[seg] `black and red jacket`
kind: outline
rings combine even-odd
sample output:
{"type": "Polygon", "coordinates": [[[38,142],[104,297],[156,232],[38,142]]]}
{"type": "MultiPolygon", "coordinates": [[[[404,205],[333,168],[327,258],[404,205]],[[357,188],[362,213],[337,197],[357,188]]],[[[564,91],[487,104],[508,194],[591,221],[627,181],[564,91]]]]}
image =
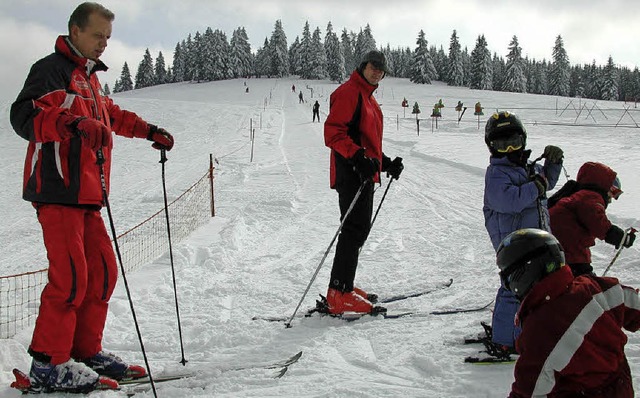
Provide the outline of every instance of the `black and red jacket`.
{"type": "MultiPolygon", "coordinates": [[[[93,61],[83,57],[72,46],[67,36],[59,36],[55,45],[55,52],[35,63],[32,67],[22,90],[11,108],[10,116],[12,125],[17,134],[29,141],[24,169],[23,199],[38,203],[51,203],[69,205],[86,205],[101,206],[103,201],[102,188],[96,153],[82,143],[81,138],[69,133],[69,124],[79,117],[96,118],[117,134],[128,137],[146,138],[149,130],[148,124],[134,113],[120,109],[110,98],[105,96],[95,72],[108,70],[101,61],[93,61]]],[[[108,193],[112,147],[104,147],[102,151],[105,159],[103,169],[108,193]]]]}
{"type": "MultiPolygon", "coordinates": [[[[331,150],[330,185],[333,189],[344,177],[344,173],[354,173],[352,166],[349,161],[360,148],[364,148],[366,156],[372,159],[377,159],[382,164],[383,115],[379,105],[372,94],[378,86],[369,84],[363,76],[356,70],[351,75],[348,81],[337,88],[330,96],[330,110],[324,125],[324,133],[325,143],[331,150]]],[[[379,174],[375,174],[373,182],[379,182],[379,174]]]]}

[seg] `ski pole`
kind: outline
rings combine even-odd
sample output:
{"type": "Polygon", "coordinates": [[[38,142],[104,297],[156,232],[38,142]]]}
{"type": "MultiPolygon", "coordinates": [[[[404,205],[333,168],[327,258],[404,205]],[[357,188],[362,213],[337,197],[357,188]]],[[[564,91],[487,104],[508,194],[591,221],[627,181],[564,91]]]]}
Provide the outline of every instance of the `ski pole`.
{"type": "Polygon", "coordinates": [[[148,375],[153,392],[155,398],[157,398],[157,394],[153,377],[144,346],[139,326],[135,312],[133,302],[128,284],[118,243],[111,209],[109,204],[103,165],[105,161],[102,149],[99,149],[96,154],[97,158],[97,165],[99,166],[100,176],[103,198],[107,211],[114,243],[115,249],[120,267],[123,281],[127,295],[136,330],[148,375]]]}
{"type": "Polygon", "coordinates": [[[339,226],[323,256],[304,292],[302,297],[296,307],[293,313],[289,319],[285,324],[286,328],[291,328],[291,323],[300,307],[309,290],[316,278],[328,254],[336,240],[347,218],[353,209],[363,190],[368,183],[371,181],[367,179],[368,180],[363,181],[355,195],[350,205],[341,221],[340,226],[339,226]]]}
{"type": "Polygon", "coordinates": [[[389,190],[390,186],[394,179],[395,178],[391,178],[389,181],[389,182],[381,199],[380,203],[375,213],[370,225],[370,229],[372,227],[376,219],[382,205],[389,190]]]}
{"type": "Polygon", "coordinates": [[[623,249],[625,247],[623,243],[625,242],[627,236],[636,232],[638,231],[634,228],[632,227],[628,227],[624,232],[622,239],[621,238],[620,246],[615,253],[614,256],[609,264],[604,271],[602,275],[603,276],[605,276],[611,267],[615,262],[623,249]]]}
{"type": "Polygon", "coordinates": [[[161,154],[161,158],[159,162],[162,164],[162,183],[164,199],[164,207],[166,219],[170,261],[172,274],[174,294],[178,329],[181,351],[182,358],[180,362],[185,366],[188,361],[185,358],[179,309],[176,283],[174,263],[173,259],[171,235],[167,196],[165,177],[165,164],[167,160],[165,148],[161,148],[160,152],[161,154]]]}

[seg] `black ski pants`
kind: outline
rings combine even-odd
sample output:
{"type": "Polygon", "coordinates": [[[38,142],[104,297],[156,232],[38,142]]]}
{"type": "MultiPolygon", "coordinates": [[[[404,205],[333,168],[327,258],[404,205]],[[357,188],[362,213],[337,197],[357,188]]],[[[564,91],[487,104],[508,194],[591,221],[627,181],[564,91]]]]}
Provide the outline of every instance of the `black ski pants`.
{"type": "MultiPolygon", "coordinates": [[[[339,235],[332,269],[329,287],[345,292],[352,291],[358,262],[359,251],[365,242],[370,232],[373,204],[374,182],[368,182],[364,186],[362,191],[351,212],[346,219],[339,235]]],[[[346,181],[336,187],[339,197],[339,204],[342,221],[361,185],[360,181],[356,180],[346,181]]]]}

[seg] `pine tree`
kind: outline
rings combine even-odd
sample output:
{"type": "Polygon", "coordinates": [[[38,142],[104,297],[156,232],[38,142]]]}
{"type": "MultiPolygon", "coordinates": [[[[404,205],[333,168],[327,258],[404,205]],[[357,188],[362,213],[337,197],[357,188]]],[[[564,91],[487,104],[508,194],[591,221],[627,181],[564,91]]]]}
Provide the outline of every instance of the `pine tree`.
{"type": "Polygon", "coordinates": [[[473,89],[488,90],[492,90],[493,72],[493,65],[490,52],[487,47],[488,45],[484,35],[480,35],[477,39],[475,47],[471,54],[469,87],[473,89]]]}
{"type": "Polygon", "coordinates": [[[289,72],[289,61],[286,36],[283,29],[281,20],[277,20],[270,40],[269,45],[271,52],[271,76],[280,77],[288,76],[289,72]]]}
{"type": "Polygon", "coordinates": [[[327,75],[330,80],[336,82],[342,82],[346,75],[344,58],[340,43],[336,34],[333,30],[331,22],[329,22],[327,26],[327,30],[325,38],[325,52],[327,59],[327,75]]]}
{"type": "Polygon", "coordinates": [[[502,91],[517,92],[526,93],[527,82],[524,72],[524,63],[521,56],[522,50],[519,46],[517,36],[514,35],[509,45],[509,52],[507,56],[507,61],[505,71],[504,79],[502,83],[502,91]]]}
{"type": "Polygon", "coordinates": [[[462,60],[461,53],[461,47],[459,43],[456,30],[454,30],[450,40],[449,55],[449,60],[447,72],[447,81],[448,85],[453,86],[462,86],[464,82],[464,73],[462,60]]]}
{"type": "MultiPolygon", "coordinates": [[[[184,81],[192,81],[197,79],[196,62],[196,56],[197,50],[193,40],[191,34],[189,34],[186,41],[182,47],[184,54],[184,81]]],[[[199,33],[196,34],[199,36],[199,33]]]]}
{"type": "Polygon", "coordinates": [[[249,43],[249,40],[244,27],[240,27],[233,31],[230,43],[231,51],[230,58],[230,62],[234,78],[235,77],[247,77],[252,74],[253,66],[253,57],[251,53],[251,47],[249,43]]]}
{"type": "Polygon", "coordinates": [[[302,38],[300,42],[298,53],[299,59],[299,65],[297,69],[299,70],[299,76],[304,79],[311,79],[311,72],[312,64],[311,66],[312,50],[312,41],[310,27],[307,20],[303,28],[302,38]]]}
{"type": "Polygon", "coordinates": [[[266,37],[263,46],[257,50],[256,55],[255,67],[254,69],[256,77],[260,77],[264,76],[271,77],[271,56],[270,43],[266,37]]]}
{"type": "Polygon", "coordinates": [[[153,62],[148,48],[147,48],[143,57],[143,59],[140,63],[136,74],[135,83],[135,88],[138,89],[153,86],[155,83],[154,71],[153,62]]]}
{"type": "Polygon", "coordinates": [[[416,43],[417,46],[413,54],[409,75],[410,82],[421,84],[431,84],[431,80],[436,77],[436,71],[430,56],[427,39],[426,41],[424,30],[420,30],[416,43]]]}
{"type": "Polygon", "coordinates": [[[376,50],[376,42],[372,34],[369,24],[367,24],[364,30],[361,30],[357,37],[355,45],[354,56],[356,66],[360,64],[361,61],[364,57],[369,51],[376,50]]]}
{"type": "Polygon", "coordinates": [[[122,69],[120,77],[120,91],[117,92],[123,92],[133,90],[134,87],[130,71],[127,62],[125,62],[122,69]]]}
{"type": "Polygon", "coordinates": [[[163,56],[162,51],[159,51],[158,57],[156,58],[155,67],[155,84],[163,84],[168,83],[167,72],[165,66],[165,61],[163,56]]]}
{"type": "Polygon", "coordinates": [[[186,43],[183,39],[182,44],[177,43],[174,50],[173,61],[173,69],[172,82],[181,82],[185,80],[186,49],[186,43]]]}
{"type": "Polygon", "coordinates": [[[559,34],[556,39],[552,54],[553,62],[549,69],[549,95],[567,96],[569,93],[570,71],[570,64],[568,56],[564,48],[562,37],[559,34]]]}
{"type": "Polygon", "coordinates": [[[355,41],[352,34],[349,34],[345,28],[342,32],[341,37],[341,48],[345,64],[345,70],[347,74],[351,74],[357,66],[358,61],[356,61],[354,53],[355,49],[355,41]]]}
{"type": "Polygon", "coordinates": [[[309,79],[323,79],[327,77],[326,66],[327,60],[326,55],[323,44],[321,40],[321,33],[319,27],[316,27],[312,36],[311,43],[309,63],[310,63],[310,71],[309,79]]]}
{"type": "Polygon", "coordinates": [[[124,91],[122,90],[122,86],[121,84],[120,79],[117,78],[115,81],[114,88],[114,93],[118,93],[124,91]]]}
{"type": "Polygon", "coordinates": [[[492,86],[492,90],[497,91],[502,91],[502,83],[504,78],[505,72],[505,68],[506,68],[504,60],[500,56],[499,58],[496,52],[492,59],[493,79],[492,86]]]}
{"type": "Polygon", "coordinates": [[[613,60],[611,56],[609,56],[607,64],[603,69],[602,78],[601,99],[606,100],[611,100],[613,101],[618,100],[618,72],[614,64],[613,60]]]}
{"type": "Polygon", "coordinates": [[[302,52],[300,40],[299,36],[297,36],[289,49],[289,54],[290,68],[289,73],[295,75],[301,75],[302,71],[302,52]]]}

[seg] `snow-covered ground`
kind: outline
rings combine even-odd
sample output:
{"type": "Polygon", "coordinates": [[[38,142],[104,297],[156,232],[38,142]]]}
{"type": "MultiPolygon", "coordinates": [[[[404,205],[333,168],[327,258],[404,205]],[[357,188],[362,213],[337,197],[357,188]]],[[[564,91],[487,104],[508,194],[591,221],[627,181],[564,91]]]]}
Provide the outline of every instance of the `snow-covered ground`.
{"type": "MultiPolygon", "coordinates": [[[[622,227],[638,226],[640,190],[636,171],[640,170],[638,129],[609,127],[618,123],[630,125],[640,118],[634,107],[623,117],[625,103],[584,100],[453,88],[442,84],[415,85],[403,79],[385,78],[376,94],[385,115],[385,153],[404,158],[405,172],[391,187],[363,251],[356,281],[359,286],[383,296],[418,290],[454,278],[450,288],[387,306],[392,310],[416,310],[423,315],[392,320],[371,318],[348,322],[328,318],[295,320],[292,327],[250,319],[255,315],[291,315],[338,227],[337,194],[329,188],[329,151],[323,144],[323,123],[311,123],[313,100],[319,99],[322,119],[326,118],[329,94],[338,86],[334,83],[291,79],[254,79],[195,84],[166,85],[115,95],[115,102],[174,133],[177,145],[168,155],[166,178],[169,200],[174,199],[205,173],[211,152],[217,159],[215,184],[217,217],[173,247],[187,370],[198,372],[195,378],[156,385],[160,397],[505,397],[512,381],[513,365],[478,366],[462,363],[465,356],[476,355],[480,347],[461,345],[463,337],[481,332],[480,321],[490,321],[491,311],[441,316],[428,315],[433,310],[482,305],[491,301],[499,284],[493,250],[484,227],[481,207],[488,153],[482,137],[486,118],[494,109],[516,110],[528,127],[528,146],[537,157],[548,143],[564,148],[566,173],[573,178],[584,161],[604,161],[619,173],[625,194],[607,210],[611,220],[622,227]],[[272,379],[273,370],[227,371],[230,367],[288,357],[301,350],[304,356],[280,379],[272,379]],[[436,131],[428,117],[434,103],[442,97],[445,106],[436,131]],[[459,99],[469,108],[459,124],[453,108],[459,99]],[[420,104],[422,119],[418,136],[412,108],[414,101],[420,104]],[[479,100],[486,109],[479,126],[472,107],[479,100]],[[300,105],[291,85],[303,90],[307,102],[300,105]],[[249,125],[256,127],[252,163],[249,125]],[[405,96],[410,104],[405,115],[400,103],[405,96]],[[600,127],[562,125],[600,123],[600,127]]],[[[3,276],[47,267],[40,229],[31,206],[20,198],[25,142],[14,133],[8,122],[9,104],[3,104],[0,125],[0,168],[4,189],[0,190],[0,240],[4,247],[0,268],[3,276]]],[[[154,374],[182,369],[169,257],[165,256],[127,275],[143,339],[154,374]]],[[[159,154],[145,141],[117,137],[110,199],[117,231],[124,232],[163,207],[159,154]]],[[[131,362],[143,362],[125,291],[120,283],[112,300],[103,345],[131,362]]],[[[12,339],[0,340],[0,397],[17,397],[21,394],[9,388],[12,367],[29,368],[30,358],[26,352],[32,330],[23,330],[12,339]]],[[[638,248],[625,250],[610,273],[631,285],[640,286],[638,248]]],[[[320,293],[325,295],[333,255],[331,251],[301,308],[311,307],[320,293]]],[[[633,374],[640,375],[640,338],[630,333],[627,351],[633,374]]],[[[600,243],[594,249],[594,269],[602,273],[614,253],[612,246],[600,243]]],[[[94,397],[118,397],[119,392],[96,392],[94,397]]],[[[385,177],[375,197],[378,202],[388,183],[385,177]]]]}

